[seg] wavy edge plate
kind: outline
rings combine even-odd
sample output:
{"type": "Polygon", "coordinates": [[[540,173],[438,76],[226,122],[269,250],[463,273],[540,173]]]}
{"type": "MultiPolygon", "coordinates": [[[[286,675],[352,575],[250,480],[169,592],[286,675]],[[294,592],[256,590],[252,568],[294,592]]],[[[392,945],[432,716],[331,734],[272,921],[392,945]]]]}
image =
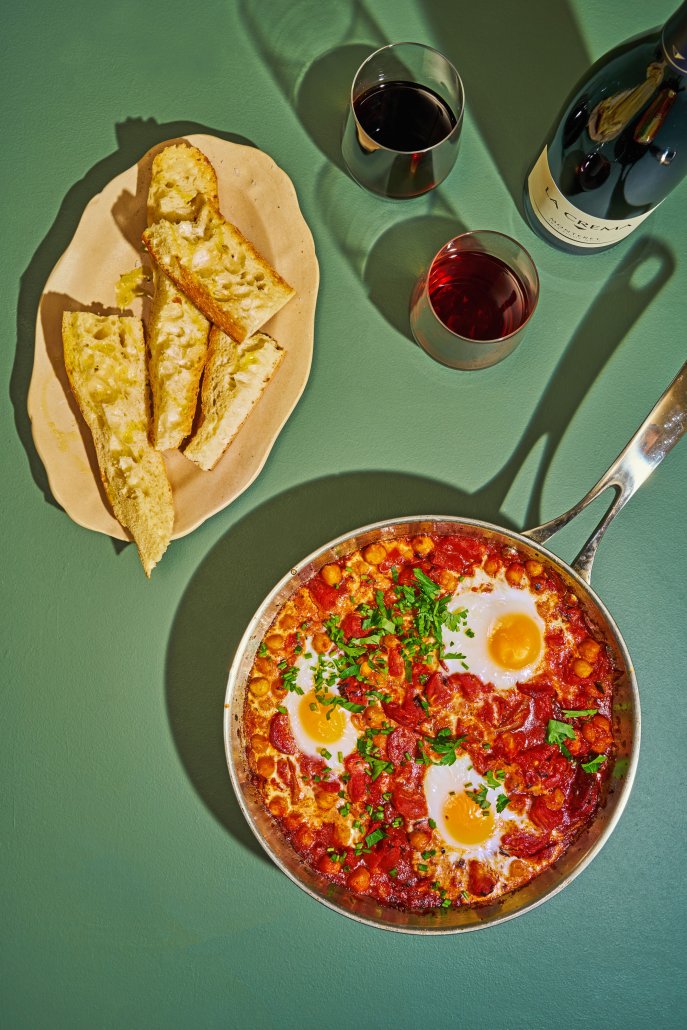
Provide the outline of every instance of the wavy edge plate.
{"type": "Polygon", "coordinates": [[[46,280],[37,311],[34,362],[27,403],[35,447],[44,465],[54,498],[77,524],[124,541],[132,538],[113,517],[100,480],[93,442],[69,388],[62,357],[61,320],[63,310],[85,309],[108,313],[145,314],[140,299],[124,310],[116,306],[116,285],[120,275],[149,260],[139,241],[146,222],[146,200],[153,156],[168,145],[186,141],[205,153],[217,171],[221,209],[296,290],[296,296],[262,328],[285,346],[285,359],[226,453],[212,472],[202,471],[177,451],[165,452],[164,457],[174,495],[175,523],[172,539],[183,537],[234,501],[258,477],[277,438],[305,389],[311,369],[319,269],[312,235],[301,212],[293,182],[264,151],[201,133],[168,140],[153,147],[134,165],[116,177],[86,205],[72,240],[46,280]]]}

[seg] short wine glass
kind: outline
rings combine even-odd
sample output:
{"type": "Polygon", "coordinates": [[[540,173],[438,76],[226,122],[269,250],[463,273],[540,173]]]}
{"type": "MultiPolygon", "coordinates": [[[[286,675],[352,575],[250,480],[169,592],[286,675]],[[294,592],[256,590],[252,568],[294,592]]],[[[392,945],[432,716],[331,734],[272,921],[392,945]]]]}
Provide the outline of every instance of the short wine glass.
{"type": "Polygon", "coordinates": [[[466,370],[482,369],[500,362],[517,347],[537,305],[539,293],[539,276],[529,253],[516,241],[498,232],[484,230],[465,233],[451,240],[436,254],[427,271],[416,284],[411,301],[410,319],[412,332],[419,345],[436,360],[452,368],[466,370]]]}
{"type": "Polygon", "coordinates": [[[453,65],[439,52],[425,45],[414,43],[394,43],[376,51],[361,66],[355,76],[342,139],[342,156],[353,178],[365,188],[385,198],[407,199],[422,195],[440,184],[453,168],[457,156],[464,111],[464,92],[461,79],[453,65]]]}

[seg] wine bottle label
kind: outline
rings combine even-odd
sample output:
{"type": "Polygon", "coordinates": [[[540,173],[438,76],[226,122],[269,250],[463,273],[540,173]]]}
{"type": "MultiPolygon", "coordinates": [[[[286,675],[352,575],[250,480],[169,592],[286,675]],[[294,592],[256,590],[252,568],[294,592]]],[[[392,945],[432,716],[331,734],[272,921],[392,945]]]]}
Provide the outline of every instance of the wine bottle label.
{"type": "Polygon", "coordinates": [[[548,232],[560,240],[582,248],[591,249],[610,246],[625,238],[650,214],[652,209],[640,215],[627,218],[619,221],[594,217],[574,206],[559,189],[551,174],[548,158],[548,148],[545,147],[528,178],[529,198],[535,215],[548,232]]]}

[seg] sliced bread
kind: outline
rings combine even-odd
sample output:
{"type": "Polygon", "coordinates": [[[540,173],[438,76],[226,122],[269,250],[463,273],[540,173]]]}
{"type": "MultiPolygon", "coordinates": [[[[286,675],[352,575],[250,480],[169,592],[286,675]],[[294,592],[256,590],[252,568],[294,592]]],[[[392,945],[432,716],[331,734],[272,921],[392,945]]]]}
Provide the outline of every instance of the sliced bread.
{"type": "Polygon", "coordinates": [[[161,270],[167,274],[208,319],[239,343],[252,335],[290,299],[295,292],[257,251],[235,226],[225,220],[213,203],[206,203],[195,221],[188,220],[174,223],[162,220],[149,227],[143,234],[143,241],[161,270]]]}
{"type": "Polygon", "coordinates": [[[210,332],[208,355],[201,392],[201,411],[198,429],[183,451],[184,455],[208,472],[216,465],[259,399],[284,356],[284,349],[265,333],[257,333],[241,343],[236,342],[214,325],[210,332]]]}
{"type": "Polygon", "coordinates": [[[170,145],[157,154],[153,160],[147,204],[147,220],[149,225],[162,219],[173,222],[195,219],[207,199],[219,208],[218,185],[215,170],[206,156],[196,148],[185,144],[170,145]]]}
{"type": "MultiPolygon", "coordinates": [[[[154,299],[148,324],[149,370],[152,394],[153,410],[151,433],[153,445],[160,450],[177,448],[190,433],[195,413],[200,380],[205,361],[210,324],[192,303],[157,266],[154,270],[154,299]]],[[[148,199],[148,223],[162,219],[175,222],[196,218],[207,199],[218,204],[218,191],[216,174],[209,160],[195,147],[180,144],[167,147],[155,156],[153,163],[148,199]]]]}
{"type": "Polygon", "coordinates": [[[126,316],[102,316],[87,312],[64,312],[62,330],[65,365],[72,390],[93,437],[101,477],[116,518],[133,535],[143,567],[148,577],[168,546],[172,532],[174,516],[172,493],[162,456],[150,445],[148,438],[148,402],[143,325],[139,319],[126,316]]]}

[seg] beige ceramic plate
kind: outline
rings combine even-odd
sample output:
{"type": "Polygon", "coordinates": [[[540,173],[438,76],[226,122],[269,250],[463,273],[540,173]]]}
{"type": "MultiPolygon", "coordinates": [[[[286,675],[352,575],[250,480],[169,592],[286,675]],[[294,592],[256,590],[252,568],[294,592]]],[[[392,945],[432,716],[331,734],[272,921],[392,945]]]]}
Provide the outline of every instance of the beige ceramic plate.
{"type": "MultiPolygon", "coordinates": [[[[184,137],[207,155],[218,173],[220,208],[296,290],[296,295],[264,328],[286,348],[286,356],[260,401],[215,469],[205,473],[177,452],[166,452],[165,459],[173,490],[176,514],[173,538],[184,536],[239,496],[258,475],[280,431],[304,390],[311,364],[319,270],[311,234],[300,211],[294,187],[287,175],[264,152],[206,135],[184,137]]],[[[146,222],[146,202],[152,158],[174,139],[152,149],[133,167],[115,178],[87,205],[73,239],[47,281],[38,311],[34,365],[28,400],[34,442],[45,467],[54,497],[76,523],[119,539],[131,539],[113,517],[101,486],[92,440],[69,389],[62,356],[61,319],[63,310],[86,309],[116,314],[116,285],[121,274],[147,262],[139,241],[146,222]]],[[[142,300],[137,300],[125,311],[141,315],[142,300]]]]}

